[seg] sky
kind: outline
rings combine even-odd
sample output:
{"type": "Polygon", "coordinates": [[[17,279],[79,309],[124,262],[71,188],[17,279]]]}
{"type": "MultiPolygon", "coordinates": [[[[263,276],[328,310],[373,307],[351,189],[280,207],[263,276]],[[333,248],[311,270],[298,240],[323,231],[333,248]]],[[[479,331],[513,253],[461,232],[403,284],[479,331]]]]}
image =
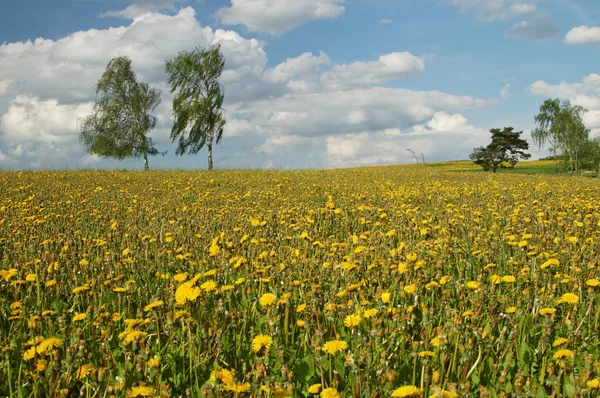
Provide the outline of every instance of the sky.
{"type": "MultiPolygon", "coordinates": [[[[154,113],[159,122],[151,134],[159,150],[168,154],[150,159],[150,168],[189,169],[207,168],[206,149],[195,155],[176,156],[171,137],[173,95],[166,84],[165,61],[197,46],[220,44],[226,61],[221,81],[225,92],[226,125],[222,141],[214,147],[215,168],[334,168],[414,162],[408,150],[424,155],[426,162],[467,159],[473,148],[490,143],[490,129],[511,126],[528,138],[541,103],[548,98],[562,98],[589,109],[583,120],[593,136],[600,135],[600,3],[596,0],[136,0],[24,0],[0,2],[0,169],[62,169],[143,168],[143,160],[134,159],[119,161],[86,154],[79,142],[78,120],[91,113],[95,97],[94,87],[112,57],[127,55],[139,79],[162,91],[162,101],[154,113]]],[[[546,156],[548,150],[530,144],[533,159],[546,156]]]]}

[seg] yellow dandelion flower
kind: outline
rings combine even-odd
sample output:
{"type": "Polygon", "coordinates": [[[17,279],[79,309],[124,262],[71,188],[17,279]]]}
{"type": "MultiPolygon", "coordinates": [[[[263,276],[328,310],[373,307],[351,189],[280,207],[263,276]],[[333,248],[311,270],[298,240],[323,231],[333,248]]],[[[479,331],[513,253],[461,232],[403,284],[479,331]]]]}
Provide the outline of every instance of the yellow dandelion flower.
{"type": "Polygon", "coordinates": [[[152,357],[154,358],[149,359],[147,363],[150,368],[158,369],[160,365],[160,358],[157,356],[152,357]]]}
{"type": "Polygon", "coordinates": [[[31,282],[33,282],[37,280],[37,275],[35,274],[30,274],[26,275],[26,281],[31,282]]]}
{"type": "Polygon", "coordinates": [[[142,385],[141,386],[135,387],[128,391],[127,396],[128,398],[145,397],[151,397],[155,395],[155,391],[150,387],[142,385]]]}
{"type": "Polygon", "coordinates": [[[553,342],[552,346],[555,347],[562,345],[568,342],[568,339],[564,338],[558,338],[553,342]]]}
{"type": "Polygon", "coordinates": [[[363,314],[364,318],[370,318],[374,316],[378,313],[378,310],[374,308],[373,309],[369,309],[364,312],[363,314]]]}
{"type": "Polygon", "coordinates": [[[341,398],[341,396],[337,390],[333,388],[327,388],[322,391],[321,390],[320,397],[323,398],[341,398]]]}
{"type": "Polygon", "coordinates": [[[389,302],[390,300],[391,294],[389,292],[385,292],[381,294],[381,300],[384,304],[389,302]]]}
{"type": "Polygon", "coordinates": [[[39,372],[43,372],[47,367],[47,361],[42,359],[41,359],[37,361],[36,366],[36,371],[39,372]]]}
{"type": "Polygon", "coordinates": [[[203,291],[208,292],[210,292],[216,290],[217,286],[217,284],[214,280],[210,280],[201,284],[200,287],[203,291]]]}
{"type": "Polygon", "coordinates": [[[430,342],[431,344],[432,345],[436,347],[439,347],[441,343],[441,339],[438,337],[433,338],[430,342]]]}
{"type": "Polygon", "coordinates": [[[556,311],[556,309],[555,308],[547,307],[548,308],[543,308],[538,312],[543,315],[553,315],[556,311]]]}
{"type": "Polygon", "coordinates": [[[232,372],[219,366],[218,366],[211,372],[209,380],[214,386],[217,382],[227,385],[232,384],[234,380],[234,376],[232,372]]]}
{"type": "Polygon", "coordinates": [[[465,286],[470,290],[472,290],[473,291],[478,289],[479,287],[479,283],[475,281],[468,281],[465,286]]]}
{"type": "Polygon", "coordinates": [[[312,394],[318,394],[321,388],[321,384],[314,384],[309,387],[308,392],[312,394]]]}
{"type": "Polygon", "coordinates": [[[574,354],[574,352],[570,350],[566,349],[560,349],[562,350],[558,350],[553,356],[554,359],[559,359],[567,357],[575,355],[574,354]]]}
{"type": "Polygon", "coordinates": [[[590,286],[591,287],[596,287],[600,285],[600,281],[599,281],[596,279],[591,279],[586,281],[586,285],[590,286]]]}
{"type": "Polygon", "coordinates": [[[90,373],[92,371],[96,368],[91,364],[83,364],[78,370],[76,374],[77,379],[81,380],[86,378],[90,373]]]}
{"type": "Polygon", "coordinates": [[[333,355],[338,352],[345,350],[347,348],[347,344],[345,341],[337,340],[333,340],[326,342],[321,349],[330,355],[333,355]]]}
{"type": "Polygon", "coordinates": [[[83,320],[87,318],[87,313],[79,313],[75,315],[72,320],[73,323],[76,322],[83,320]]]}
{"type": "Polygon", "coordinates": [[[353,327],[357,326],[361,323],[362,319],[360,315],[354,314],[350,315],[348,315],[344,320],[344,325],[347,327],[353,327]]]}
{"type": "Polygon", "coordinates": [[[297,326],[301,328],[303,328],[305,325],[305,321],[301,320],[297,320],[296,323],[297,326]]]}
{"type": "Polygon", "coordinates": [[[275,295],[271,293],[265,293],[260,297],[259,302],[261,306],[268,306],[273,304],[276,300],[276,295],[275,295]]]}
{"type": "Polygon", "coordinates": [[[188,275],[187,271],[186,273],[180,273],[176,274],[173,278],[176,282],[182,282],[186,280],[188,276],[188,275]]]}
{"type": "Polygon", "coordinates": [[[57,284],[57,281],[53,279],[48,281],[45,284],[46,288],[47,287],[53,286],[57,284]]]}
{"type": "Polygon", "coordinates": [[[153,309],[161,306],[164,305],[164,302],[160,300],[159,301],[155,301],[145,306],[144,309],[145,312],[149,311],[153,309]]]}
{"type": "Polygon", "coordinates": [[[566,293],[562,295],[560,300],[569,304],[577,304],[579,301],[579,296],[573,293],[566,293]]]}
{"type": "Polygon", "coordinates": [[[513,306],[506,308],[506,312],[510,314],[515,313],[517,311],[517,307],[513,306]]]}
{"type": "Polygon", "coordinates": [[[423,352],[419,352],[418,355],[420,357],[431,357],[435,356],[435,353],[431,351],[421,351],[423,352]]]}
{"type": "Polygon", "coordinates": [[[516,279],[514,276],[510,275],[506,275],[501,278],[501,281],[505,283],[513,283],[517,280],[516,279]]]}
{"type": "Polygon", "coordinates": [[[409,386],[405,386],[398,388],[392,392],[392,397],[417,397],[421,395],[421,390],[415,386],[411,385],[407,385],[409,386]]]}
{"type": "Polygon", "coordinates": [[[405,286],[403,290],[408,294],[413,294],[416,288],[416,286],[415,284],[412,284],[405,286]]]}
{"type": "Polygon", "coordinates": [[[440,280],[439,282],[441,286],[442,285],[443,285],[450,281],[451,277],[449,276],[443,276],[440,280]]]}
{"type": "Polygon", "coordinates": [[[595,379],[589,380],[586,384],[588,388],[593,389],[600,389],[600,380],[596,378],[595,379]]]}
{"type": "Polygon", "coordinates": [[[300,313],[304,311],[306,307],[306,304],[299,304],[296,308],[296,313],[300,313]]]}
{"type": "Polygon", "coordinates": [[[131,330],[133,331],[128,331],[124,337],[124,342],[126,343],[130,343],[134,341],[138,341],[144,338],[147,334],[147,333],[142,331],[136,330],[131,330]]]}
{"type": "Polygon", "coordinates": [[[252,341],[251,346],[252,344],[252,349],[254,353],[258,353],[263,347],[267,350],[271,347],[272,343],[273,342],[271,337],[267,335],[261,335],[263,334],[256,336],[252,341]]]}

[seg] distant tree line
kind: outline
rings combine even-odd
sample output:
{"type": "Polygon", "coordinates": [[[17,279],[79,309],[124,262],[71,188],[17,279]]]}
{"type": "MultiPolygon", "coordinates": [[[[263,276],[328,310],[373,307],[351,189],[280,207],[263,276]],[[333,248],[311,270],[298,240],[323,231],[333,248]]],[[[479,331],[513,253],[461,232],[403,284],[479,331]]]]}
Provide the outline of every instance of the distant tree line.
{"type": "MultiPolygon", "coordinates": [[[[80,142],[84,145],[86,152],[102,157],[120,159],[131,157],[144,159],[144,169],[149,169],[148,157],[167,154],[158,150],[149,134],[156,126],[157,120],[151,114],[160,103],[161,91],[139,81],[132,69],[131,60],[124,55],[112,59],[95,87],[96,97],[92,114],[79,120],[80,142]]],[[[177,141],[176,155],[197,154],[206,144],[208,151],[208,169],[213,170],[213,145],[221,140],[225,123],[225,117],[223,108],[224,90],[219,81],[225,62],[219,45],[205,47],[197,47],[191,51],[181,51],[176,58],[166,61],[165,66],[171,93],[175,94],[173,102],[173,111],[174,121],[170,136],[172,142],[177,141]]]]}

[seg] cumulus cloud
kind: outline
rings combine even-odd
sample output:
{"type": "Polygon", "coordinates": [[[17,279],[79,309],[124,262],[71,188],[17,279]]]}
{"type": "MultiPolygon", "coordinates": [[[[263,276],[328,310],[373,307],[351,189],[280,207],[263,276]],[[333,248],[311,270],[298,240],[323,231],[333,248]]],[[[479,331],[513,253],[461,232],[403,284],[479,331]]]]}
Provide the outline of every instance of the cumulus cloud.
{"type": "Polygon", "coordinates": [[[393,22],[392,20],[383,18],[381,19],[380,19],[378,23],[381,24],[389,24],[393,22]]]}
{"type": "Polygon", "coordinates": [[[505,33],[505,37],[510,38],[528,38],[537,41],[542,41],[553,37],[560,31],[555,25],[552,16],[547,12],[539,12],[534,14],[529,18],[523,21],[516,23],[509,29],[505,33]]]}
{"type": "Polygon", "coordinates": [[[538,0],[450,0],[451,4],[457,8],[462,12],[473,12],[477,15],[478,19],[490,21],[495,20],[505,20],[535,12],[537,9],[536,4],[538,0]]]}
{"type": "Polygon", "coordinates": [[[424,59],[407,52],[395,52],[378,57],[378,61],[366,62],[358,61],[350,64],[334,65],[331,71],[324,74],[321,79],[322,83],[331,89],[340,89],[346,87],[377,85],[393,79],[407,76],[414,73],[423,72],[425,69],[425,63],[424,59]]]}
{"type": "Polygon", "coordinates": [[[570,45],[593,44],[600,44],[600,27],[590,27],[584,25],[572,29],[565,35],[564,43],[570,45]]]}
{"type": "Polygon", "coordinates": [[[215,17],[222,23],[228,25],[244,25],[251,31],[268,33],[274,35],[279,35],[314,20],[331,19],[338,17],[344,13],[344,0],[231,0],[231,6],[221,8],[215,13],[215,17]]]}
{"type": "Polygon", "coordinates": [[[266,70],[263,77],[265,81],[272,83],[277,83],[286,82],[313,70],[317,67],[323,65],[329,65],[331,62],[327,54],[321,51],[319,55],[316,56],[308,52],[304,53],[297,57],[287,59],[273,68],[266,70]]]}
{"type": "Polygon", "coordinates": [[[120,10],[111,10],[99,15],[102,17],[112,17],[130,19],[134,19],[146,14],[164,11],[176,11],[176,3],[184,2],[186,0],[139,0],[124,9],[120,10]]]}
{"type": "Polygon", "coordinates": [[[534,82],[526,89],[530,95],[545,97],[555,97],[563,99],[568,99],[573,104],[582,106],[589,110],[583,117],[584,122],[588,128],[595,129],[600,128],[600,75],[593,73],[582,78],[581,82],[571,83],[562,81],[558,84],[553,85],[541,80],[534,82]]]}

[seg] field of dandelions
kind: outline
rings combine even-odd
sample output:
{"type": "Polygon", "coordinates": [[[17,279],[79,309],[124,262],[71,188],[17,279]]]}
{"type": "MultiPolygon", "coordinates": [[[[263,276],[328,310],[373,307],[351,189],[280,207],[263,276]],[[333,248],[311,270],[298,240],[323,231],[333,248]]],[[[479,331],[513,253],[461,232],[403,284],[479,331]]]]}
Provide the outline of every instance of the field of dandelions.
{"type": "Polygon", "coordinates": [[[439,171],[433,168],[386,167],[323,171],[258,171],[174,172],[166,171],[0,172],[0,394],[15,397],[188,397],[405,397],[596,396],[600,387],[599,332],[600,300],[600,185],[596,179],[439,171]]]}

